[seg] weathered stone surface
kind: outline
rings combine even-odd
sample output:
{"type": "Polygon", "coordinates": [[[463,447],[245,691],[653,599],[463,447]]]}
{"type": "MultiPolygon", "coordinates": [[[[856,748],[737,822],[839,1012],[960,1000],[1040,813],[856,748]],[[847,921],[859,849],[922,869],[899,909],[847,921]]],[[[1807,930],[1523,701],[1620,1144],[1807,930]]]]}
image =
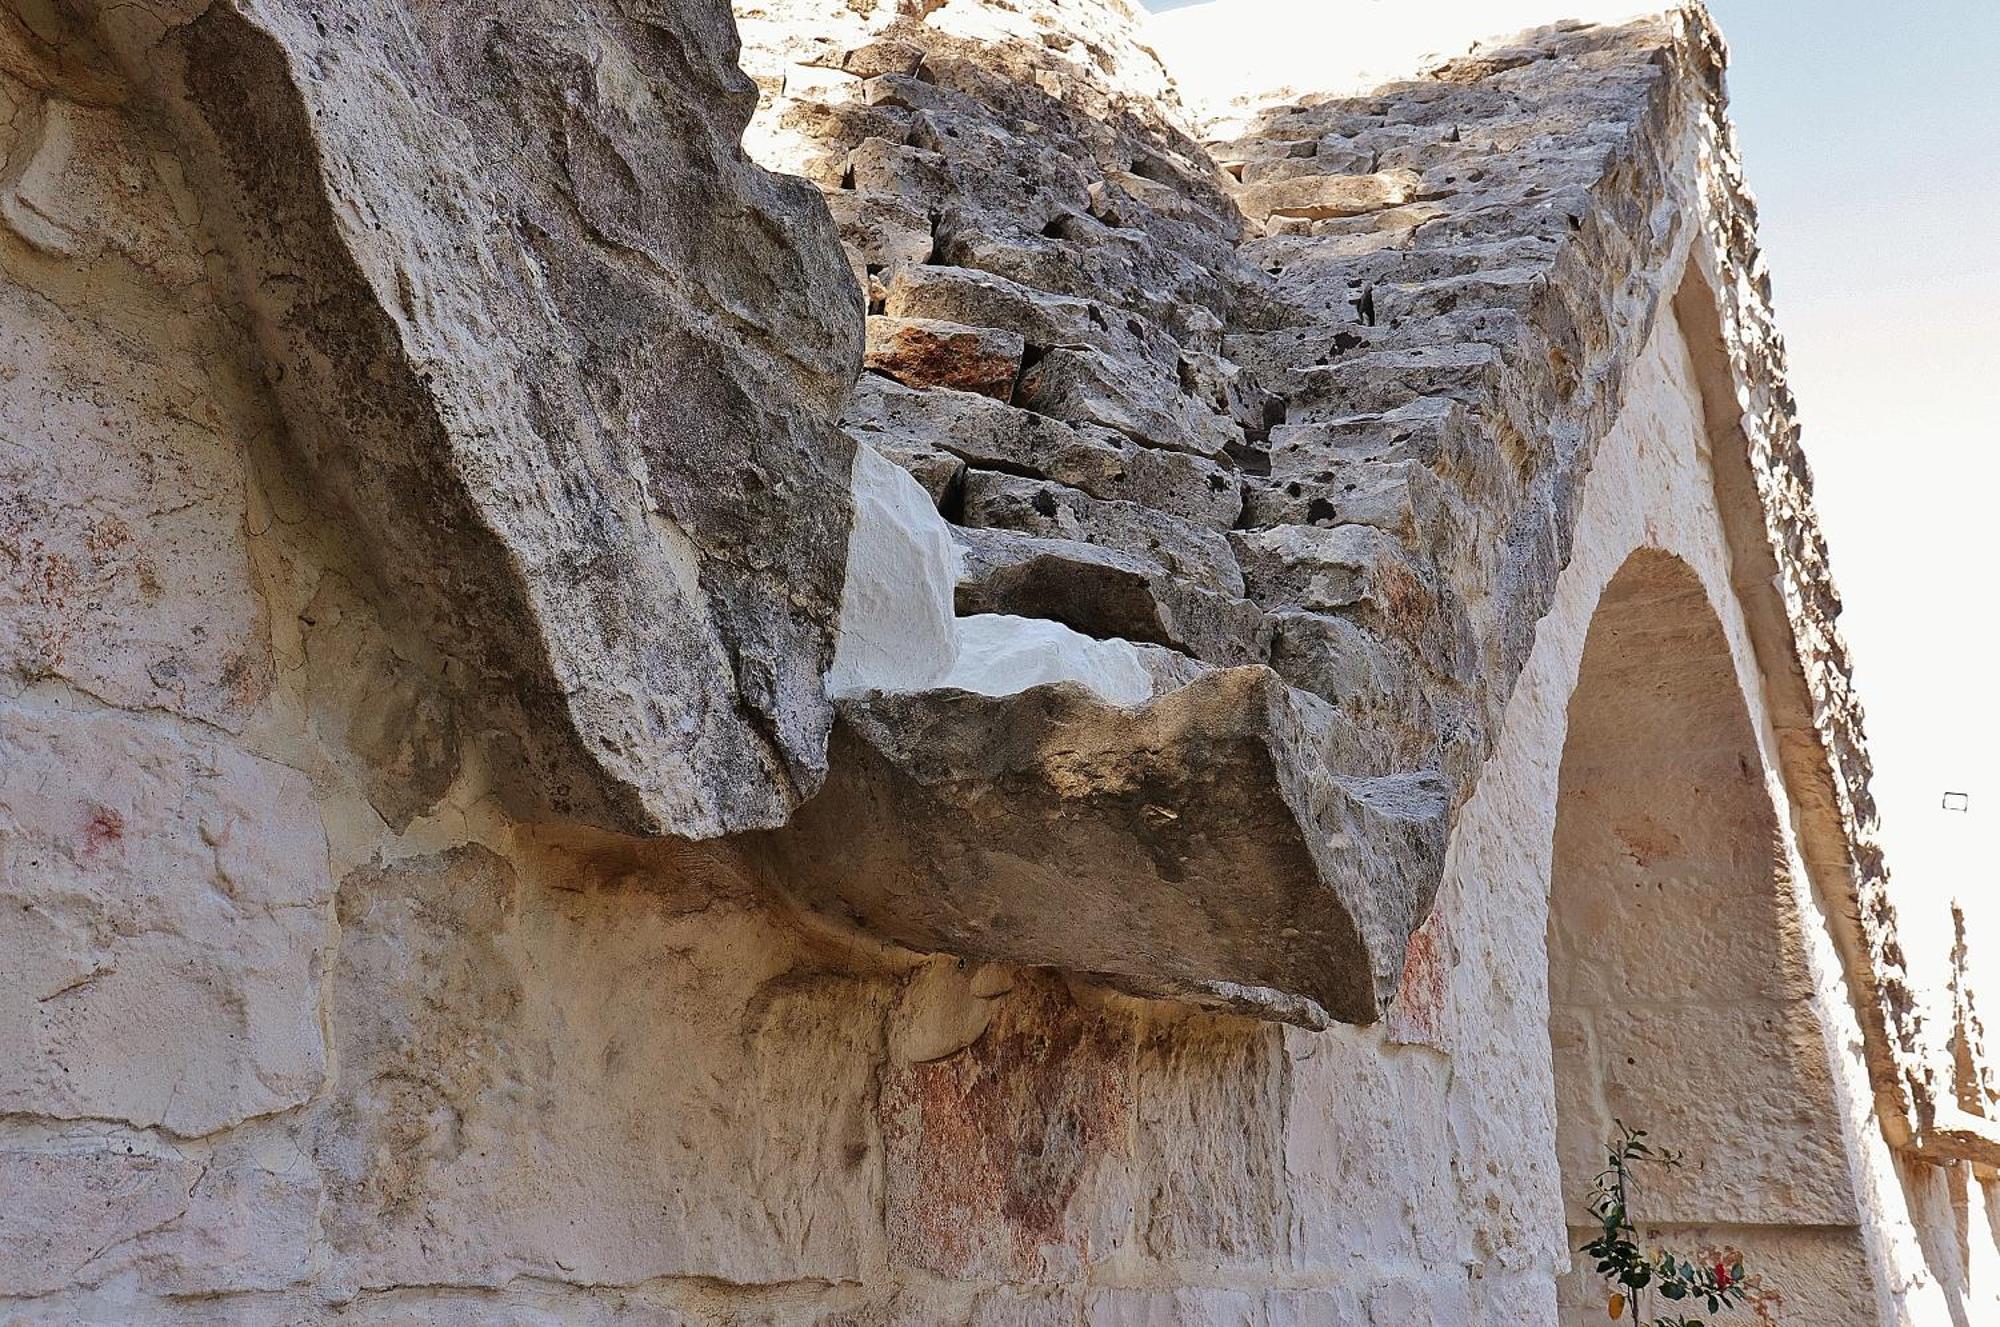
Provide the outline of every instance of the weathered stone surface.
{"type": "Polygon", "coordinates": [[[1136,1050],[1134,1153],[1145,1160],[1135,1224],[1140,1243],[1162,1263],[1190,1263],[1244,1271],[1272,1265],[1287,1255],[1292,1238],[1283,1116],[1289,1088],[1283,1031],[1233,1019],[1199,1016],[1153,1026],[1136,1050]]]}
{"type": "Polygon", "coordinates": [[[1387,533],[1368,525],[1341,525],[1326,529],[1307,526],[1279,526],[1236,537],[1235,544],[1245,571],[1247,593],[1268,607],[1299,607],[1324,612],[1350,608],[1367,600],[1380,611],[1412,577],[1401,564],[1404,550],[1387,533]]]}
{"type": "Polygon", "coordinates": [[[0,957],[14,978],[0,995],[0,1111],[69,1119],[98,1117],[195,1136],[301,1104],[319,1087],[324,1060],[318,1015],[323,909],[331,894],[324,839],[304,776],[209,738],[183,736],[164,723],[68,707],[10,705],[0,712],[0,957]]]}
{"type": "Polygon", "coordinates": [[[322,1226],[337,1275],[352,1285],[497,1284],[522,1275],[600,1284],[688,1274],[741,1282],[856,1278],[864,1264],[875,1208],[874,1074],[886,1012],[886,983],[828,973],[785,974],[800,960],[795,941],[768,915],[747,909],[727,878],[676,851],[612,840],[523,858],[522,868],[477,846],[355,872],[340,884],[342,935],[330,1018],[339,1073],[314,1126],[313,1156],[328,1185],[322,1226]]]}
{"type": "Polygon", "coordinates": [[[0,1220],[0,1295],[31,1296],[51,1293],[91,1280],[102,1253],[175,1221],[187,1210],[188,1191],[200,1172],[197,1164],[171,1157],[135,1156],[107,1150],[0,1151],[0,1182],[9,1196],[0,1220]]]}
{"type": "Polygon", "coordinates": [[[939,319],[875,317],[868,318],[865,366],[913,388],[940,387],[1006,400],[1012,396],[1025,345],[1020,335],[998,329],[969,327],[939,319]]]}
{"type": "Polygon", "coordinates": [[[850,447],[832,425],[858,361],[860,311],[824,206],[809,188],[750,166],[737,147],[755,92],[735,66],[736,38],[720,0],[632,17],[612,7],[497,8],[401,20],[361,0],[346,7],[280,5],[143,19],[110,9],[98,32],[182,142],[205,223],[231,264],[296,446],[326,495],[366,540],[375,567],[437,636],[466,685],[534,774],[508,783],[533,804],[614,827],[704,835],[779,822],[819,779],[830,712],[821,687],[839,598],[850,447]]]}
{"type": "Polygon", "coordinates": [[[1076,1008],[1047,977],[1024,977],[1022,988],[990,1014],[980,1036],[950,1057],[896,1064],[885,1077],[880,1106],[887,1170],[885,1201],[891,1256],[897,1264],[957,1279],[1068,1281],[1103,1253],[1089,1223],[1093,1175],[1130,1144],[1131,1030],[1123,1021],[1076,1008]]]}
{"type": "Polygon", "coordinates": [[[440,802],[459,772],[463,738],[457,703],[447,684],[422,662],[405,657],[387,640],[365,598],[336,575],[323,580],[301,618],[307,683],[315,708],[315,725],[332,750],[349,755],[375,809],[392,829],[401,830],[440,802]]]}
{"type": "MultiPolygon", "coordinates": [[[[778,366],[757,406],[808,424],[736,436],[763,414],[687,415],[704,493],[782,531],[762,582],[677,563],[707,613],[793,613],[820,624],[842,706],[831,785],[775,843],[650,842],[547,818],[519,743],[531,717],[487,695],[457,636],[380,576],[387,543],[321,484],[261,384],[244,334],[302,287],[274,268],[244,307],[216,287],[246,254],[200,124],[171,116],[178,35],[141,96],[47,7],[0,21],[0,317],[23,372],[0,386],[19,498],[0,533],[7,728],[0,758],[0,961],[25,992],[0,1010],[0,1315],[29,1327],[551,1327],[1425,1323],[1511,1327],[1583,1311],[1560,1160],[1599,1141],[1550,1076],[1601,1069],[1597,1101],[1718,1147],[1668,1187],[1677,1244],[1747,1244],[1786,1297],[1776,1315],[1839,1322],[1979,1314],[1988,1215],[1962,1171],[1889,1158],[1854,1044],[1895,1069],[1899,956],[1865,834],[1865,769],[1795,437],[1700,21],[1547,32],[1365,98],[1294,100],[1229,149],[1203,150],[1118,0],[740,0],[763,117],[757,150],[828,192],[856,287],[1012,346],[1098,358],[1115,380],[1052,417],[1008,400],[865,375],[844,405],[784,396],[809,373],[778,366]],[[1643,545],[1685,554],[1720,614],[1735,672],[1703,693],[1744,699],[1759,745],[1643,784],[1644,812],[1589,827],[1598,884],[1742,885],[1724,907],[1666,914],[1701,964],[1551,966],[1545,936],[1567,706],[1606,578],[1643,545]],[[1410,171],[1424,198],[1354,216],[1277,216],[1248,243],[1231,187],[1410,171]],[[795,459],[827,482],[747,489],[734,461],[820,439],[833,410],[863,449],[795,459]],[[1139,402],[1227,445],[1204,454],[1091,423],[1104,401],[1139,402]],[[1731,1038],[1753,1044],[1746,1072],[1707,1072],[1691,1101],[1672,1068],[1731,1038]],[[1677,865],[1668,803],[1736,846],[1677,865]],[[75,563],[83,597],[36,599],[49,568],[75,563]],[[133,526],[130,550],[98,556],[106,512],[133,526]],[[1773,997],[1758,982],[1795,958],[1807,972],[1773,997]]],[[[783,265],[690,271],[687,250],[633,241],[691,208],[729,253],[798,241],[838,278],[825,233],[719,188],[681,201],[658,164],[710,139],[729,51],[684,36],[711,11],[448,11],[384,3],[366,9],[217,5],[195,29],[280,31],[285,66],[217,60],[212,87],[300,94],[298,201],[246,214],[291,231],[323,201],[363,256],[351,282],[410,346],[465,332],[417,370],[495,466],[523,456],[512,353],[519,327],[445,307],[448,271],[541,303],[556,360],[671,287],[742,277],[702,332],[731,373],[803,303],[783,265]],[[551,169],[631,208],[618,231],[537,189],[551,169]],[[501,133],[474,143],[461,110],[506,66],[501,133]],[[401,153],[400,206],[356,145],[401,153]],[[584,285],[579,244],[619,279],[584,285]]],[[[606,580],[635,566],[622,525],[563,542],[562,514],[630,501],[641,470],[564,456],[550,501],[502,476],[479,491],[606,580]]],[[[532,409],[616,425],[623,392],[692,363],[642,324],[591,402],[552,396],[532,409]]],[[[711,691],[630,698],[756,728],[714,659],[711,691]]],[[[1601,955],[1617,901],[1562,907],[1562,953],[1601,955]]],[[[142,48],[159,15],[125,5],[105,21],[142,48]]],[[[390,361],[360,352],[327,369],[362,377],[390,361]]]]}
{"type": "Polygon", "coordinates": [[[1121,470],[1124,458],[1116,446],[1032,412],[1007,406],[977,394],[945,388],[919,391],[872,373],[861,378],[843,421],[850,432],[879,448],[887,446],[944,450],[971,464],[1041,474],[1084,488],[1110,481],[1121,470]]]}
{"type": "Polygon", "coordinates": [[[935,243],[928,216],[896,195],[837,191],[826,196],[843,243],[851,254],[859,258],[863,269],[928,261],[935,243]]]}
{"type": "Polygon", "coordinates": [[[1242,510],[1242,493],[1232,472],[1224,466],[1199,455],[1147,447],[1102,426],[1066,424],[1029,410],[1006,406],[973,393],[940,387],[919,391],[871,373],[860,380],[843,420],[851,435],[901,459],[953,455],[968,464],[1011,473],[1043,476],[1098,498],[1135,502],[1175,517],[1220,530],[1233,526],[1242,510]]]}
{"type": "Polygon", "coordinates": [[[1134,374],[1127,362],[1090,347],[1058,347],[1050,350],[1023,375],[1018,392],[1022,405],[1060,419],[1100,424],[1148,445],[1192,451],[1211,456],[1220,454],[1241,435],[1231,430],[1227,422],[1190,403],[1179,393],[1178,384],[1163,384],[1134,374]]]}
{"type": "Polygon", "coordinates": [[[240,466],[244,445],[271,424],[240,366],[233,330],[217,318],[203,282],[201,238],[184,217],[185,193],[134,119],[106,103],[102,76],[56,92],[33,85],[36,61],[30,56],[0,74],[9,183],[0,192],[0,221],[9,233],[0,260],[0,358],[7,370],[0,402],[0,665],[11,686],[57,678],[113,704],[172,711],[231,729],[238,728],[270,689],[272,665],[253,574],[241,542],[249,500],[240,466]]]}
{"type": "Polygon", "coordinates": [[[281,1291],[307,1281],[319,1191],[317,1173],[298,1165],[295,1148],[264,1149],[232,1143],[206,1153],[188,1153],[135,1135],[119,1139],[72,1137],[0,1150],[0,1183],[9,1199],[0,1212],[0,1294],[26,1297],[126,1280],[157,1296],[186,1296],[281,1291]]]}
{"type": "Polygon", "coordinates": [[[1236,195],[1245,215],[1257,222],[1279,217],[1321,220],[1354,216],[1400,206],[1417,198],[1421,182],[1416,172],[1405,169],[1375,174],[1342,174],[1330,169],[1336,163],[1316,157],[1297,162],[1296,172],[1283,178],[1255,177],[1246,171],[1246,187],[1236,195]]]}
{"type": "Polygon", "coordinates": [[[782,879],[868,928],[912,947],[1102,972],[1137,990],[1213,999],[1222,984],[1303,995],[1333,1017],[1372,1022],[1395,984],[1408,934],[1429,906],[1422,885],[1443,845],[1443,789],[1419,778],[1343,780],[1323,772],[1338,765],[1342,739],[1330,716],[1260,667],[1212,672],[1134,711],[1106,707],[1079,688],[1043,687],[1001,701],[949,691],[844,702],[834,780],[786,831],[765,840],[782,879]],[[895,834],[855,836],[856,823],[896,826],[895,834]]]}
{"type": "Polygon", "coordinates": [[[1051,619],[1089,634],[1169,646],[1203,661],[1226,665],[1262,662],[1259,608],[1247,600],[1227,597],[1181,581],[1151,559],[1073,540],[1031,536],[1003,530],[967,529],[957,532],[965,563],[955,594],[959,613],[1006,613],[1051,619]]]}
{"type": "Polygon", "coordinates": [[[1134,502],[1097,499],[1061,484],[974,469],[965,476],[962,514],[967,527],[1011,529],[1048,537],[1083,541],[1154,560],[1198,588],[1240,598],[1244,581],[1229,542],[1220,534],[1134,502]]]}

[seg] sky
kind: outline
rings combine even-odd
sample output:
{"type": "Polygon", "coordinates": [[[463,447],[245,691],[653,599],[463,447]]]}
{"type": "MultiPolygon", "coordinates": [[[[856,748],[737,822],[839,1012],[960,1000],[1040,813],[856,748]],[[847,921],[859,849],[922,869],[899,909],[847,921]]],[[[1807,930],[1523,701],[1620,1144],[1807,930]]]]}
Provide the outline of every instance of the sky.
{"type": "Polygon", "coordinates": [[[2000,49],[2000,5],[1991,0],[1938,0],[1890,9],[1846,0],[1716,0],[1711,9],[1732,46],[1731,99],[1790,362],[1807,447],[1867,719],[1888,860],[1906,926],[1937,947],[1941,899],[1957,895],[2000,942],[2000,883],[1988,842],[2000,815],[2000,727],[1989,686],[2000,669],[2000,553],[2000,407],[2000,88],[1990,72],[2000,49]],[[1968,813],[1942,810],[1945,790],[1968,793],[1968,813]]]}
{"type": "MultiPolygon", "coordinates": [[[[1894,6],[1848,0],[1710,0],[1731,49],[1730,93],[1804,432],[1874,758],[1884,840],[1904,930],[1930,973],[1948,939],[1949,899],[1965,898],[2000,946],[2000,882],[1988,844],[2000,813],[2000,724],[1990,686],[2000,671],[2000,554],[2000,90],[2000,0],[1908,0],[1894,6]],[[1946,790],[1969,794],[1969,812],[1942,809],[1946,790]]],[[[1457,53],[1469,40],[1563,17],[1609,19],[1645,8],[1641,0],[1153,0],[1157,46],[1182,85],[1196,96],[1280,84],[1344,92],[1415,68],[1423,52],[1457,53]]]]}

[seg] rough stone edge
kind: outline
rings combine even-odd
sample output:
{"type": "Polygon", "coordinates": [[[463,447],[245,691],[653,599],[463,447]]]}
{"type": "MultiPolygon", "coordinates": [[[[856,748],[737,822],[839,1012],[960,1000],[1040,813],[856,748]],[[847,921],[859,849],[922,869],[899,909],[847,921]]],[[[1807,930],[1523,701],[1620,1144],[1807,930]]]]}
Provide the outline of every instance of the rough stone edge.
{"type": "MultiPolygon", "coordinates": [[[[768,713],[739,724],[740,748],[765,776],[753,786],[737,785],[740,807],[702,773],[692,753],[667,750],[691,776],[683,788],[604,741],[580,703],[575,665],[556,644],[559,597],[526,574],[520,548],[502,531],[498,508],[454,464],[441,480],[454,520],[421,520],[455,562],[499,569],[471,607],[416,588],[436,577],[412,576],[368,553],[364,563],[406,611],[436,635],[491,743],[502,745],[513,768],[495,791],[522,819],[559,818],[638,837],[711,838],[782,825],[822,782],[833,709],[822,690],[834,648],[834,625],[820,633],[817,664],[821,682],[805,743],[792,750],[768,713]]],[[[228,108],[238,118],[261,116],[280,123],[308,182],[296,203],[317,230],[307,240],[326,261],[321,280],[332,297],[354,305],[381,339],[383,358],[398,371],[393,389],[410,391],[425,425],[438,428],[444,458],[462,460],[421,364],[365,268],[333,187],[307,87],[310,79],[272,15],[253,4],[189,0],[161,7],[81,6],[77,20],[129,86],[122,94],[177,145],[205,207],[201,222],[231,273],[222,287],[224,308],[243,323],[254,360],[284,368],[254,291],[259,280],[243,218],[269,221],[236,195],[224,135],[188,79],[203,67],[172,46],[190,33],[229,24],[225,37],[257,59],[211,62],[205,72],[238,80],[268,79],[267,94],[228,108]]],[[[373,537],[392,522],[367,504],[350,500],[326,479],[327,465],[299,451],[322,497],[373,537]]],[[[795,240],[839,250],[820,192],[743,158],[750,173],[795,193],[823,233],[795,240]]],[[[836,408],[817,421],[849,469],[852,451],[833,425],[836,408]]],[[[279,412],[290,432],[306,433],[307,408],[285,405],[281,388],[279,412]]],[[[748,712],[740,677],[729,671],[719,691],[748,712]]],[[[716,630],[714,643],[733,653],[736,641],[716,630]]],[[[856,321],[853,351],[857,370],[861,344],[856,321]]],[[[743,129],[734,134],[740,157],[743,129]]]]}
{"type": "Polygon", "coordinates": [[[1688,265],[1691,278],[1675,301],[1683,320],[1705,320],[1713,337],[1690,335],[1698,356],[1724,354],[1736,400],[1705,403],[1712,437],[1740,440],[1742,467],[1725,464],[1730,448],[1717,447],[1717,481],[1727,516],[1729,483],[1746,484],[1763,528],[1731,540],[1737,589],[1757,635],[1783,654],[1759,659],[1771,684],[1785,781],[1799,811],[1807,870],[1830,904],[1828,912],[1863,1035],[1867,1068],[1888,1142],[1900,1148],[1918,1147],[1942,1120],[1950,1094],[1937,1075],[1946,1051],[1925,1023],[1902,950],[1870,783],[1873,765],[1865,745],[1863,708],[1854,690],[1849,650],[1836,624],[1841,605],[1831,574],[1825,538],[1812,503],[1812,484],[1765,264],[1756,237],[1756,204],[1745,179],[1725,92],[1726,43],[1701,0],[1673,10],[1673,58],[1684,72],[1680,81],[1698,93],[1700,227],[1688,265]]]}

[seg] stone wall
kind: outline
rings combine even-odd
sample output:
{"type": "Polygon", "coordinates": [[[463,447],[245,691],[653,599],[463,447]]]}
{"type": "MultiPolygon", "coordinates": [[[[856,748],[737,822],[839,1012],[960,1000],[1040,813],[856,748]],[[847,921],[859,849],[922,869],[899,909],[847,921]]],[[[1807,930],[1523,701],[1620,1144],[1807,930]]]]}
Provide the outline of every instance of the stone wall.
{"type": "Polygon", "coordinates": [[[1803,710],[1774,682],[1801,618],[1749,583],[1784,495],[1775,561],[1815,582],[1797,452],[1748,449],[1719,424],[1742,373],[1740,220],[1703,193],[1718,130],[1712,35],[1698,21],[1553,31],[1358,101],[1279,111],[1212,150],[1116,5],[739,6],[745,64],[764,96],[751,145],[821,186],[827,203],[735,154],[752,93],[720,4],[479,11],[282,5],[9,7],[0,29],[0,1318],[19,1324],[1553,1324],[1569,1262],[1549,970],[1565,717],[1602,592],[1637,549],[1671,554],[1712,609],[1728,664],[1703,684],[1740,701],[1801,1063],[1822,1064],[1814,1189],[1826,1202],[1766,1217],[1774,1284],[1842,1268],[1856,1320],[1977,1322],[1969,1203],[1897,1167],[1859,1047],[1892,1013],[1839,932],[1820,785],[1804,781],[1839,707],[1803,710]],[[1007,778],[926,784],[895,771],[1042,716],[1056,738],[1091,735],[1104,763],[1019,755],[1007,778]],[[1032,826],[1024,784],[1086,785],[1064,804],[1096,855],[1061,856],[1047,874],[987,872],[993,830],[1032,826]],[[922,889],[872,901],[829,887],[815,854],[872,845],[922,889]],[[1019,916],[925,913],[952,881],[1037,885],[1056,902],[1019,916]],[[1165,731],[1209,779],[1101,795],[1165,731]],[[1178,876],[1164,825],[1265,815],[1178,876]],[[1355,951],[1273,945],[1295,916],[1373,928],[1355,951]],[[1344,825],[1342,855],[1283,859],[1285,890],[1252,893],[1267,857],[1344,825]],[[1837,1227],[1844,1262],[1793,1255],[1785,1226],[1837,1227]],[[1241,885],[1212,927],[1140,928],[1241,885]],[[1046,644],[1046,681],[990,642],[1046,644]],[[897,699],[871,693],[891,663],[925,680],[897,699]],[[1133,929],[1079,923],[1089,890],[1133,929]]]}

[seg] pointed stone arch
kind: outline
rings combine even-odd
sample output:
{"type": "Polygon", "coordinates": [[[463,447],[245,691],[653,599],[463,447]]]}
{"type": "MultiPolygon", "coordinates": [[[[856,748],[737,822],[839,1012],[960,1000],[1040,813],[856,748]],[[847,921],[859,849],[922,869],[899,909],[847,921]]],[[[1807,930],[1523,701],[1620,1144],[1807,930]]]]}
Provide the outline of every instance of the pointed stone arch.
{"type": "MultiPolygon", "coordinates": [[[[1776,1322],[1873,1323],[1877,1312],[1836,1094],[1778,816],[1724,629],[1695,570],[1673,554],[1642,548],[1608,582],[1593,616],[1569,710],[1559,781],[1548,934],[1558,1150],[1572,1249],[1593,1233],[1583,1201],[1617,1119],[1687,1153],[1682,1169],[1651,1174],[1633,1210],[1642,1229],[1685,1252],[1737,1250],[1764,1273],[1766,1309],[1776,1322]]],[[[1599,1284],[1581,1257],[1563,1292],[1565,1324],[1604,1321],[1599,1284]]]]}

